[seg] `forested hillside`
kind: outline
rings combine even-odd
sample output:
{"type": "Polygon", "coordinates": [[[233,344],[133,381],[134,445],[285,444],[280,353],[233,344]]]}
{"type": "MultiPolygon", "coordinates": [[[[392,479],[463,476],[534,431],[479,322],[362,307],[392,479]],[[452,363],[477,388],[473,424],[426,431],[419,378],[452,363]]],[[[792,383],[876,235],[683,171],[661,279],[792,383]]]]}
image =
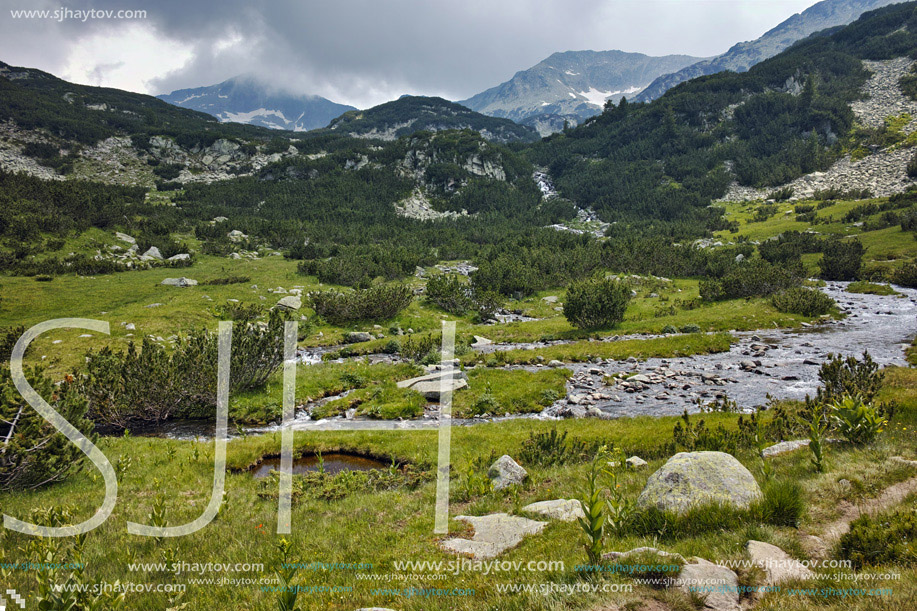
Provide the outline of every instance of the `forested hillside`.
{"type": "Polygon", "coordinates": [[[662,221],[699,226],[714,220],[706,206],[724,193],[733,178],[741,185],[774,186],[811,171],[821,170],[874,134],[861,132],[853,137],[853,115],[848,104],[857,99],[868,76],[861,63],[862,59],[880,60],[909,55],[917,49],[917,20],[912,3],[875,10],[844,29],[815,35],[743,74],[725,72],[684,83],[650,104],[629,104],[624,101],[577,128],[534,145],[529,154],[534,163],[548,167],[562,193],[579,204],[592,206],[607,220],[662,221]]]}

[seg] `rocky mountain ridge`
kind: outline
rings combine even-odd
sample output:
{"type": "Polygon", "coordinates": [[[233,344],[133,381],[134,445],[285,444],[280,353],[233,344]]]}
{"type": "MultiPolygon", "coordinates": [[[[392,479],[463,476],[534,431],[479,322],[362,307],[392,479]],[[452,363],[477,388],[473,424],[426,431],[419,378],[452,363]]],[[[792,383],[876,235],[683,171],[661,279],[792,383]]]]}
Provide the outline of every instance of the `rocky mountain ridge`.
{"type": "Polygon", "coordinates": [[[824,0],[799,13],[794,15],[755,40],[737,43],[722,55],[695,63],[675,72],[658,77],[635,97],[634,101],[647,102],[657,98],[676,85],[694,78],[727,70],[745,72],[752,66],[776,55],[798,41],[814,33],[825,29],[848,24],[859,18],[864,12],[899,2],[901,0],[824,0]]]}
{"type": "Polygon", "coordinates": [[[636,94],[657,76],[697,62],[698,58],[684,55],[673,55],[658,57],[613,50],[609,51],[570,51],[553,54],[529,69],[518,72],[509,80],[458,103],[487,115],[506,118],[536,127],[543,136],[561,130],[564,120],[573,125],[600,112],[606,100],[616,103],[621,97],[636,94]]]}

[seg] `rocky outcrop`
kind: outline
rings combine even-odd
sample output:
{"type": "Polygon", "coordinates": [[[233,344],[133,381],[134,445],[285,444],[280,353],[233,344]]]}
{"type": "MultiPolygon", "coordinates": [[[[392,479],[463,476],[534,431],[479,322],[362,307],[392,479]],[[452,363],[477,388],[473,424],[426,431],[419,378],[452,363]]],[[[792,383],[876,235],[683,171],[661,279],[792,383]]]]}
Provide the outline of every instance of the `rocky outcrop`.
{"type": "Polygon", "coordinates": [[[419,220],[437,220],[447,218],[456,218],[462,216],[467,216],[467,211],[463,210],[460,213],[452,211],[447,211],[441,212],[433,209],[423,191],[419,188],[414,190],[410,196],[400,201],[395,204],[396,213],[402,216],[419,220]]]}
{"type": "Polygon", "coordinates": [[[741,508],[747,508],[762,496],[761,490],[752,474],[732,455],[721,452],[702,451],[698,452],[681,452],[671,457],[663,467],[651,475],[637,502],[640,507],[655,507],[662,510],[684,513],[693,506],[708,503],[726,503],[741,508]]]}
{"type": "Polygon", "coordinates": [[[474,528],[475,532],[472,539],[454,538],[443,541],[442,545],[445,550],[455,553],[469,555],[477,559],[491,559],[519,544],[525,536],[541,533],[547,523],[501,513],[482,516],[457,516],[455,520],[467,522],[474,528]]]}
{"type": "MultiPolygon", "coordinates": [[[[914,153],[913,149],[892,146],[875,152],[855,161],[849,155],[833,164],[827,171],[810,173],[782,186],[794,189],[792,200],[810,198],[818,190],[836,188],[846,191],[867,189],[874,197],[886,197],[905,190],[914,183],[906,174],[906,165],[914,153]]],[[[907,135],[917,129],[917,102],[906,97],[899,88],[899,80],[910,71],[914,61],[907,57],[884,61],[864,61],[864,67],[873,73],[863,88],[864,99],[853,102],[851,107],[859,123],[876,129],[884,125],[887,118],[909,113],[913,119],[901,130],[907,135]]],[[[757,189],[733,184],[719,201],[746,201],[764,199],[775,189],[757,189]]]]}

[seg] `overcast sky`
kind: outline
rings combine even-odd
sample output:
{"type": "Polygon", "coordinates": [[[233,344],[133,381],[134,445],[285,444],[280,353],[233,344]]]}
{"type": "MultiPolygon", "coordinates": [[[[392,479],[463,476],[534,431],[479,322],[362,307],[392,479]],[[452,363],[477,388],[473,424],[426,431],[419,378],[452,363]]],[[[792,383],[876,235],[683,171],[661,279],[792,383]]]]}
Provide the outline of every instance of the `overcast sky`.
{"type": "Polygon", "coordinates": [[[275,87],[298,93],[313,93],[363,108],[407,94],[437,95],[450,99],[463,99],[510,78],[515,72],[532,66],[555,51],[616,49],[653,55],[678,54],[705,56],[720,54],[736,42],[754,39],[788,17],[814,4],[815,0],[231,0],[200,2],[193,0],[63,0],[0,0],[0,61],[42,69],[68,80],[153,94],[217,83],[238,74],[253,73],[275,87]],[[14,19],[10,11],[22,9],[146,10],[146,19],[14,19]]]}

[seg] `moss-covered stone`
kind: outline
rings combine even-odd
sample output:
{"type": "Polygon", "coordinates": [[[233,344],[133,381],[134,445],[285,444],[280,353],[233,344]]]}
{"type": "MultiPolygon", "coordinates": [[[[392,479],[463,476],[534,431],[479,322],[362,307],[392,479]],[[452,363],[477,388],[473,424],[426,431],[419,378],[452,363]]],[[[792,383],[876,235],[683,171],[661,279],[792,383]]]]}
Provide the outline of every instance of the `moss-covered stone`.
{"type": "Polygon", "coordinates": [[[650,476],[645,487],[638,500],[638,505],[642,507],[654,506],[661,510],[682,513],[695,505],[711,503],[724,503],[746,508],[763,495],[752,474],[732,455],[721,452],[698,452],[682,452],[671,457],[664,466],[650,476]]]}

